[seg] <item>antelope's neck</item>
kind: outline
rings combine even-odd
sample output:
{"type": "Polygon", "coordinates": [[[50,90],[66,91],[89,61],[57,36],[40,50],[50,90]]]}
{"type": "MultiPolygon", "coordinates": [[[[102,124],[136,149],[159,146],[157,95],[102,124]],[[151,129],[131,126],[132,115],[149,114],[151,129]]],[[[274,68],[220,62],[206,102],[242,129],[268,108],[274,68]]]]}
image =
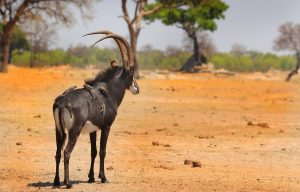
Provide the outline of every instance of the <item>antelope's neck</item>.
{"type": "Polygon", "coordinates": [[[119,82],[109,82],[108,85],[110,98],[111,96],[113,100],[114,100],[118,107],[120,105],[124,97],[126,89],[125,87],[125,83],[121,81],[117,81],[119,82]]]}

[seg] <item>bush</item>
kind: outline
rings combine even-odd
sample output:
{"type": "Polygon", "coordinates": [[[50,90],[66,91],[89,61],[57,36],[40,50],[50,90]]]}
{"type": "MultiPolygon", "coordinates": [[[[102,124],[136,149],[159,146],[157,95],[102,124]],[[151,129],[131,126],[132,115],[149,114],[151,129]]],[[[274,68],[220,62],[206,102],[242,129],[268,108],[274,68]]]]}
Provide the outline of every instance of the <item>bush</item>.
{"type": "MultiPolygon", "coordinates": [[[[269,70],[272,68],[280,70],[291,70],[294,66],[296,62],[294,57],[290,56],[279,56],[269,53],[266,54],[253,51],[251,51],[246,54],[237,56],[230,53],[216,53],[210,58],[210,62],[213,63],[216,69],[222,68],[233,71],[242,72],[250,72],[259,71],[264,72],[269,70]]],[[[70,48],[66,51],[62,49],[56,49],[37,54],[37,67],[48,66],[53,66],[65,64],[78,67],[84,67],[92,64],[95,65],[99,65],[108,66],[109,59],[115,59],[121,62],[121,58],[118,50],[116,49],[89,47],[79,45],[79,46],[70,48]]],[[[142,51],[137,53],[137,60],[141,69],[171,69],[169,70],[179,69],[188,59],[191,55],[191,53],[186,51],[180,51],[180,50],[173,54],[168,54],[158,50],[149,50],[147,51],[142,51]]],[[[22,66],[30,66],[30,61],[31,55],[29,51],[25,51],[22,55],[14,55],[12,61],[14,64],[22,66]]]]}
{"type": "Polygon", "coordinates": [[[256,52],[250,52],[246,54],[241,56],[234,56],[233,54],[227,53],[218,53],[212,56],[211,61],[217,69],[223,68],[228,70],[240,72],[253,72],[258,71],[265,72],[273,68],[273,69],[284,70],[291,70],[294,66],[296,62],[295,58],[291,56],[278,56],[274,54],[268,53],[265,54],[256,52]]]}

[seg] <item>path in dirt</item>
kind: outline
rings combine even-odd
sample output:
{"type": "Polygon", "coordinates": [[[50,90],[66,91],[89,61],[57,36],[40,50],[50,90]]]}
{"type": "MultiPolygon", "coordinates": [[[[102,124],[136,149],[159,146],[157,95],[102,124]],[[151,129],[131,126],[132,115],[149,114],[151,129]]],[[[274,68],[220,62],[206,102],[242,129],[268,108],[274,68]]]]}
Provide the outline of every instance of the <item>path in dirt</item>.
{"type": "MultiPolygon", "coordinates": [[[[209,74],[158,74],[148,73],[139,82],[142,94],[134,96],[128,92],[119,110],[117,118],[112,128],[108,143],[106,163],[109,184],[100,184],[99,180],[93,184],[86,183],[90,159],[89,136],[82,134],[72,154],[70,162],[70,178],[75,184],[70,191],[215,191],[300,191],[300,78],[296,77],[290,84],[283,81],[285,74],[277,74],[271,77],[261,74],[246,74],[229,77],[209,74]],[[202,165],[201,169],[182,164],[186,159],[200,161],[202,165]],[[251,121],[254,125],[246,125],[251,121]]],[[[52,189],[55,167],[55,140],[54,123],[52,115],[52,102],[55,97],[69,87],[74,85],[81,86],[84,79],[91,78],[96,74],[97,70],[83,70],[60,67],[41,69],[29,69],[10,66],[8,74],[0,74],[0,96],[0,191],[60,191],[60,189],[52,189]]],[[[97,174],[99,167],[99,159],[97,156],[95,170],[97,174]]]]}

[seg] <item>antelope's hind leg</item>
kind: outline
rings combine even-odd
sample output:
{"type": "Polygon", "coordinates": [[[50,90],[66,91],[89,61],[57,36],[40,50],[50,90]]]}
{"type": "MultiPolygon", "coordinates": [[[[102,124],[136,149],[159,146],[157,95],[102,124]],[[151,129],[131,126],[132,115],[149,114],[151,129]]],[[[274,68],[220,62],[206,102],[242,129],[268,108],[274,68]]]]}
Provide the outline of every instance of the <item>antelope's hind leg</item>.
{"type": "Polygon", "coordinates": [[[80,127],[73,127],[69,132],[68,138],[68,142],[66,147],[64,151],[64,182],[68,190],[69,189],[73,186],[71,185],[69,178],[69,162],[71,154],[73,150],[78,139],[78,138],[80,131],[80,127]]]}
{"type": "Polygon", "coordinates": [[[97,155],[97,150],[96,143],[97,133],[96,131],[91,133],[90,134],[91,153],[91,161],[90,170],[88,175],[89,179],[88,182],[91,183],[95,182],[94,173],[94,162],[97,155]]]}
{"type": "Polygon", "coordinates": [[[55,159],[56,159],[56,172],[54,180],[54,184],[52,184],[56,187],[59,187],[60,186],[59,169],[59,164],[60,164],[62,148],[64,144],[66,138],[66,134],[62,131],[60,131],[56,129],[56,141],[57,147],[55,159]]]}

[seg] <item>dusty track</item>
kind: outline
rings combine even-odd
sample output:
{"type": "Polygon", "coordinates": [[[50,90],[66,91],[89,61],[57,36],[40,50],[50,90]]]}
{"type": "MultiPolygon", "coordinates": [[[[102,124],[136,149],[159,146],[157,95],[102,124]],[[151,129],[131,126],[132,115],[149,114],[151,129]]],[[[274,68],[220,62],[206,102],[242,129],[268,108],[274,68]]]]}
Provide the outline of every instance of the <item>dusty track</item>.
{"type": "MultiPolygon", "coordinates": [[[[90,160],[89,135],[81,135],[72,155],[70,172],[71,180],[76,183],[71,191],[265,191],[300,191],[300,78],[297,77],[289,83],[283,82],[284,76],[280,74],[270,77],[258,74],[247,74],[230,77],[217,77],[210,74],[175,74],[156,77],[148,76],[140,80],[141,94],[135,97],[128,92],[119,110],[118,116],[112,128],[108,143],[106,166],[110,168],[106,172],[110,184],[100,184],[99,180],[93,184],[86,183],[90,160]],[[202,168],[193,168],[182,163],[186,159],[202,161],[202,168]],[[255,123],[267,123],[269,128],[257,126],[247,126],[248,121],[255,123]],[[152,141],[159,142],[161,145],[152,145],[152,141]]],[[[97,70],[79,70],[62,67],[43,69],[30,69],[18,68],[11,66],[8,74],[0,74],[0,191],[65,191],[64,186],[59,189],[52,189],[55,165],[54,159],[55,149],[54,123],[51,110],[53,98],[67,88],[73,85],[81,86],[84,79],[93,77],[97,70]]],[[[99,158],[97,157],[95,171],[98,172],[99,158]]]]}

